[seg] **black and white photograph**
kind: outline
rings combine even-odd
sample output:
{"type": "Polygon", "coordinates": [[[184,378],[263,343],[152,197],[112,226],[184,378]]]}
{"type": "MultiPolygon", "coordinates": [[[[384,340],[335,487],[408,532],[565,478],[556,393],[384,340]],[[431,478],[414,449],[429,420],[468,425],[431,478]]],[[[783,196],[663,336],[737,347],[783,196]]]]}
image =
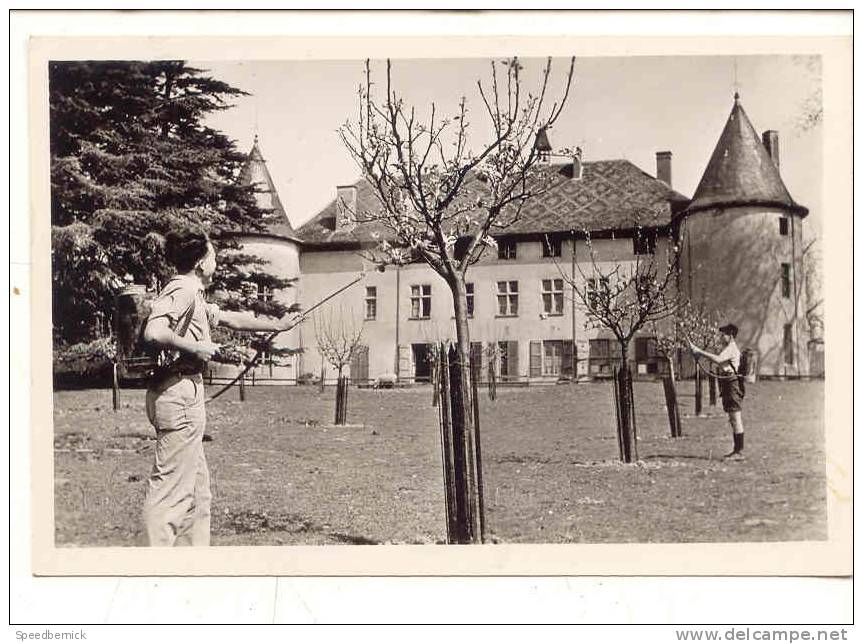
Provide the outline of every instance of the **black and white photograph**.
{"type": "MultiPolygon", "coordinates": [[[[50,212],[32,212],[44,228],[50,279],[50,333],[51,359],[50,430],[49,476],[40,481],[50,533],[36,537],[56,561],[83,551],[142,552],[187,546],[186,552],[291,552],[296,546],[358,559],[407,552],[494,560],[495,552],[523,546],[613,546],[628,554],[608,568],[622,574],[643,546],[697,547],[668,572],[749,569],[756,557],[724,558],[710,547],[749,544],[758,551],[822,553],[826,572],[844,566],[831,548],[831,513],[850,514],[850,498],[833,492],[828,431],[834,448],[850,445],[851,425],[827,427],[825,396],[831,384],[825,358],[834,337],[826,318],[824,227],[831,217],[850,222],[850,212],[828,211],[830,110],[825,109],[825,62],[815,49],[582,54],[576,38],[499,53],[428,55],[428,48],[350,46],[344,55],[230,55],[208,49],[142,55],[142,48],[43,48],[44,68],[30,95],[46,98],[41,186],[50,212]]],[[[819,569],[817,555],[785,561],[785,574],[819,569]]],[[[516,570],[551,572],[522,559],[516,570]]]]}

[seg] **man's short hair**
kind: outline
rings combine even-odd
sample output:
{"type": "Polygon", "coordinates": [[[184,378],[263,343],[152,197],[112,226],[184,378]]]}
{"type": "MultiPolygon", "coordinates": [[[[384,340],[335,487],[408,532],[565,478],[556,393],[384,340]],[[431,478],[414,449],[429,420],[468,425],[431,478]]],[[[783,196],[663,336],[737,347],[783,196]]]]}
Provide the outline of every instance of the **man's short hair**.
{"type": "Polygon", "coordinates": [[[179,273],[187,273],[194,269],[196,263],[207,255],[209,248],[210,240],[207,234],[201,231],[193,230],[171,231],[165,235],[165,255],[169,262],[174,265],[179,273]]]}
{"type": "Polygon", "coordinates": [[[738,327],[732,323],[729,323],[719,328],[719,332],[730,335],[736,339],[738,332],[738,327]]]}

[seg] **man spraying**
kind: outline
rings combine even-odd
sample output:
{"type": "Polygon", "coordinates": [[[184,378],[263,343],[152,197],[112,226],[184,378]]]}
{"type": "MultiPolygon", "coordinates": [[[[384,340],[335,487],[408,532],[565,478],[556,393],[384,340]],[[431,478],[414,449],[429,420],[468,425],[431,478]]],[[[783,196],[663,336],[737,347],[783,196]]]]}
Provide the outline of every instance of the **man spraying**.
{"type": "Polygon", "coordinates": [[[167,283],[154,302],[144,333],[145,341],[178,355],[158,371],[150,383],[146,397],[147,416],[157,435],[154,464],[148,483],[143,513],[146,544],[152,546],[208,546],[210,541],[210,511],[211,497],[209,475],[202,443],[206,422],[204,392],[202,373],[206,364],[220,348],[211,339],[211,326],[221,325],[237,330],[260,331],[280,331],[291,327],[291,319],[256,318],[251,312],[224,311],[204,300],[204,290],[210,283],[216,268],[216,252],[207,235],[201,232],[186,231],[181,233],[169,233],[166,238],[166,255],[179,273],[167,283]]]}
{"type": "Polygon", "coordinates": [[[725,347],[719,354],[712,354],[696,346],[692,341],[688,340],[690,350],[696,359],[700,356],[705,358],[715,364],[719,370],[718,374],[720,394],[724,410],[728,415],[729,422],[733,431],[733,451],[725,457],[730,460],[743,460],[744,432],[741,403],[744,396],[743,386],[740,381],[739,374],[741,363],[741,352],[736,342],[739,327],[730,323],[718,328],[725,347]]]}

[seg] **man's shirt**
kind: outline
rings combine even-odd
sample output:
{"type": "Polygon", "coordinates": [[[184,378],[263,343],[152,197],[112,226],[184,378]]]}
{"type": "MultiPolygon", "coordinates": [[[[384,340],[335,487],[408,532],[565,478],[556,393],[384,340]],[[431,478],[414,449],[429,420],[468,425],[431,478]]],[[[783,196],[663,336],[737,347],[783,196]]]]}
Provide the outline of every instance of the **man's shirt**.
{"type": "Polygon", "coordinates": [[[720,367],[727,372],[735,372],[739,371],[741,353],[734,339],[732,339],[726,346],[718,356],[720,367]]]}
{"type": "MultiPolygon", "coordinates": [[[[197,277],[185,275],[177,275],[169,281],[153,302],[148,322],[163,317],[167,318],[170,328],[176,332],[180,322],[189,309],[194,300],[195,308],[184,337],[192,337],[195,341],[211,341],[211,327],[218,324],[220,317],[219,306],[205,302],[203,285],[197,277]]],[[[183,355],[182,362],[191,367],[203,369],[204,363],[188,355],[183,355]]]]}

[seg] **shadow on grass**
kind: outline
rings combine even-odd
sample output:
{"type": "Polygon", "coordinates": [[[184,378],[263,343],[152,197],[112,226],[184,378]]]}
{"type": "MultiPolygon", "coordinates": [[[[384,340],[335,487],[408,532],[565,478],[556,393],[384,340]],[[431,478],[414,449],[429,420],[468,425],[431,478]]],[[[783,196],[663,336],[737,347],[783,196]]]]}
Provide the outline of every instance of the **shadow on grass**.
{"type": "Polygon", "coordinates": [[[653,460],[676,460],[680,459],[685,460],[696,460],[711,461],[718,460],[710,456],[687,454],[655,454],[642,457],[642,460],[646,461],[653,460]]]}
{"type": "Polygon", "coordinates": [[[239,535],[253,533],[257,534],[282,532],[296,534],[304,533],[321,535],[340,543],[354,545],[378,545],[378,541],[363,536],[337,532],[329,532],[309,519],[293,513],[274,513],[240,510],[242,511],[225,511],[221,516],[222,521],[214,530],[214,534],[225,535],[239,535]]]}
{"type": "Polygon", "coordinates": [[[331,532],[326,535],[342,543],[353,545],[378,545],[380,542],[361,536],[335,532],[331,532]]]}

